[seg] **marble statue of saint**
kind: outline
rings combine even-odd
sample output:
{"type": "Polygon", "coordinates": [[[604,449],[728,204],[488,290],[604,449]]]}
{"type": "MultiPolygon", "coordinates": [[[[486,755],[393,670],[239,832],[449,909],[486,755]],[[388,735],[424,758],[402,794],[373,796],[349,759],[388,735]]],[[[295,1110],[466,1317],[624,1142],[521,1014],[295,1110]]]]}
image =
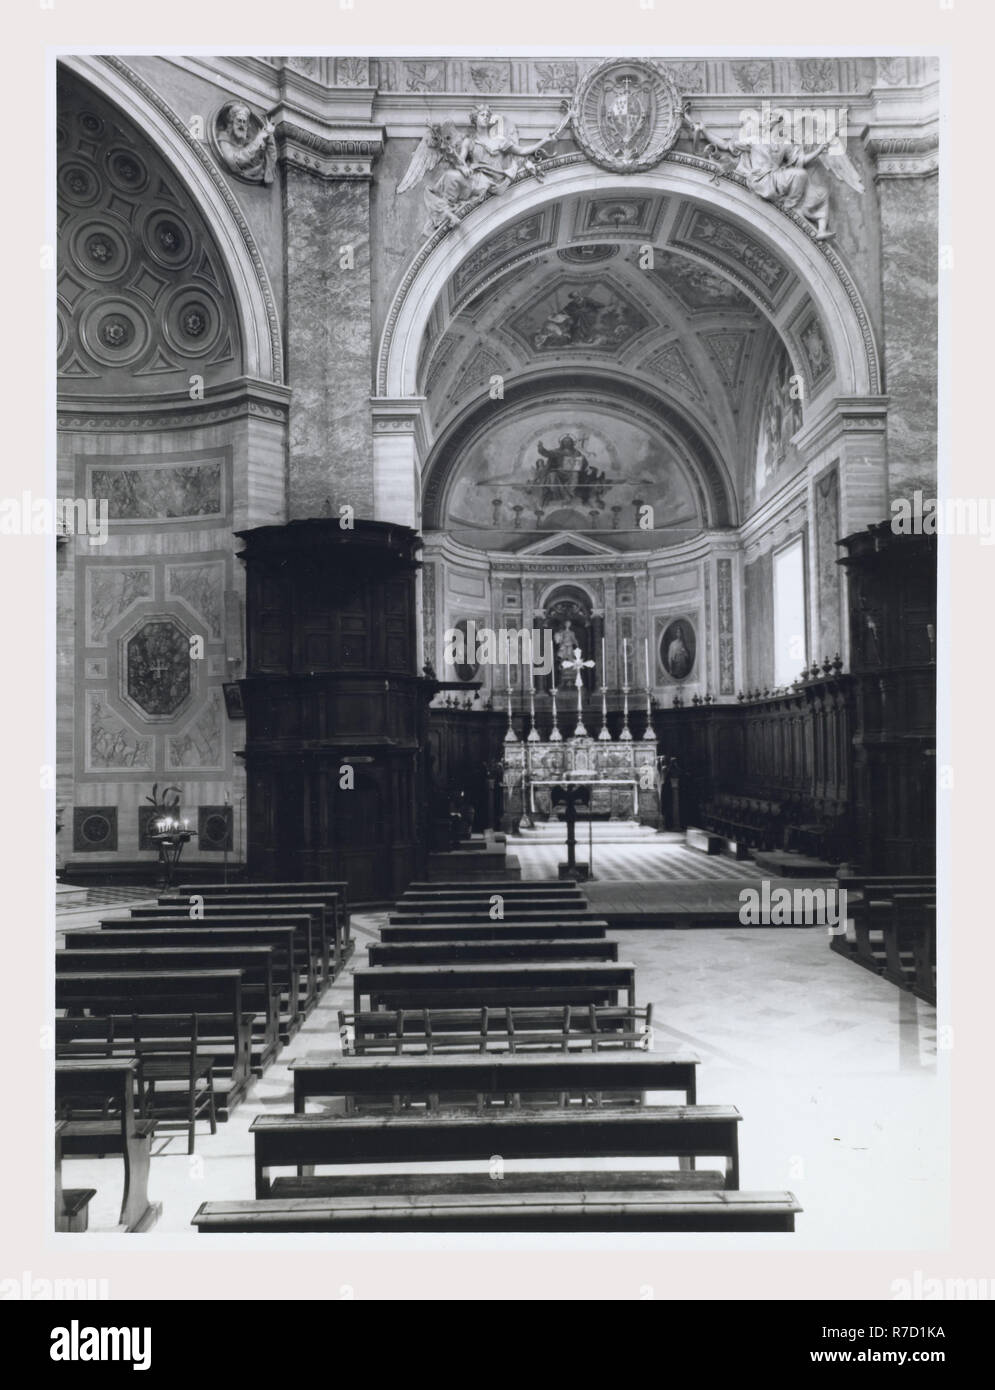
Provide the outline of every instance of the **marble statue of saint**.
{"type": "Polygon", "coordinates": [[[469,131],[461,135],[452,121],[430,124],[396,190],[403,194],[442,165],[440,172],[425,188],[424,199],[429,216],[424,228],[427,235],[443,225],[455,226],[459,220],[455,210],[463,204],[473,204],[488,196],[502,192],[523,170],[541,177],[540,163],[545,145],[557,137],[564,123],[544,141],[528,144],[521,142],[513,124],[485,103],[471,111],[469,131]]]}
{"type": "Polygon", "coordinates": [[[865,191],[858,172],[837,139],[823,142],[808,150],[803,145],[787,140],[727,140],[707,130],[701,122],[695,123],[686,118],[696,140],[701,136],[715,149],[737,157],[735,170],[759,196],[787,210],[794,210],[813,223],[817,240],[830,240],[834,234],[828,227],[829,209],[828,192],[825,187],[812,181],[808,170],[817,161],[837,178],[858,192],[865,191]]]}
{"type": "Polygon", "coordinates": [[[277,155],[273,124],[267,119],[257,123],[260,128],[252,135],[251,127],[255,119],[248,106],[241,102],[232,102],[225,105],[219,113],[216,122],[216,140],[218,152],[229,171],[248,181],[267,184],[272,184],[277,155]]]}

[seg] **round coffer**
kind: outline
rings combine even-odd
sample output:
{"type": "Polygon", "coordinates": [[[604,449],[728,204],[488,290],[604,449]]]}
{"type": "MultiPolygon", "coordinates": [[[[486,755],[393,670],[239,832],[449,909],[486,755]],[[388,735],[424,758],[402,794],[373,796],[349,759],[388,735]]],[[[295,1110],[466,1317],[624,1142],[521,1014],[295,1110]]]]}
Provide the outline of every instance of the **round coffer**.
{"type": "Polygon", "coordinates": [[[111,182],[121,191],[133,194],[143,191],[149,182],[148,171],[142,159],[129,148],[116,147],[107,152],[105,163],[108,176],[111,182]]]}
{"type": "Polygon", "coordinates": [[[103,137],[105,130],[105,124],[102,118],[92,111],[83,111],[78,114],[77,119],[80,130],[89,140],[98,140],[103,137]]]}
{"type": "Polygon", "coordinates": [[[176,351],[187,357],[199,357],[208,353],[217,345],[223,322],[221,308],[215,297],[200,286],[182,286],[169,298],[164,312],[163,325],[166,338],[176,351]]]}
{"type": "Polygon", "coordinates": [[[194,249],[193,236],[187,224],[173,211],[165,209],[155,209],[147,216],[144,226],[144,242],[149,253],[158,264],[169,269],[178,269],[190,262],[194,249]]]}
{"type": "Polygon", "coordinates": [[[73,160],[64,164],[59,170],[57,179],[60,196],[76,206],[90,206],[98,201],[102,192],[101,182],[95,170],[80,160],[73,160]]]}
{"type": "Polygon", "coordinates": [[[102,222],[89,222],[81,225],[74,233],[71,240],[71,252],[76,263],[87,276],[100,280],[111,281],[120,278],[128,268],[130,257],[129,247],[123,236],[112,227],[102,222]]]}
{"type": "Polygon", "coordinates": [[[116,298],[102,300],[91,306],[82,316],[80,327],[81,338],[88,353],[99,362],[111,366],[128,365],[138,360],[146,350],[151,336],[151,328],[144,314],[130,301],[116,298]]]}

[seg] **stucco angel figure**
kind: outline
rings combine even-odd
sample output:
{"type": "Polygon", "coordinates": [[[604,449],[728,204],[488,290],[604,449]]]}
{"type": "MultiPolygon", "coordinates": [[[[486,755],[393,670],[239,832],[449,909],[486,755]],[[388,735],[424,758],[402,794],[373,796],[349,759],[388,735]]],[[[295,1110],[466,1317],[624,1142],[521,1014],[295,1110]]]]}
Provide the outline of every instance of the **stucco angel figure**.
{"type": "Polygon", "coordinates": [[[829,211],[828,191],[825,187],[812,181],[808,169],[817,161],[837,179],[861,194],[864,190],[860,175],[837,137],[806,150],[806,146],[787,140],[760,141],[756,140],[730,141],[710,132],[699,122],[692,122],[686,115],[685,122],[691,130],[696,144],[700,136],[707,141],[706,152],[723,152],[737,158],[734,169],[759,196],[787,210],[796,210],[814,225],[817,240],[829,240],[835,235],[828,227],[829,211]]]}
{"type": "Polygon", "coordinates": [[[426,235],[445,224],[455,226],[459,220],[454,210],[461,204],[475,202],[504,190],[523,169],[541,178],[539,164],[544,148],[556,135],[530,145],[521,143],[515,126],[484,103],[470,112],[470,130],[462,136],[452,121],[430,124],[397,188],[398,193],[405,193],[443,164],[442,170],[425,188],[424,197],[429,216],[425,226],[426,235]]]}

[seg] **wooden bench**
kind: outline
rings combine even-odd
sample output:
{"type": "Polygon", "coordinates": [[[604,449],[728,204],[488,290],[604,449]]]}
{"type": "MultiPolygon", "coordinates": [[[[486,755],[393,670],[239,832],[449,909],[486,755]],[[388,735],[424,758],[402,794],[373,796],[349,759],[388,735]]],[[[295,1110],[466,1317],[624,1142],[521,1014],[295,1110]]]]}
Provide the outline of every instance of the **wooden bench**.
{"type": "Polygon", "coordinates": [[[336,1197],[310,1196],[202,1203],[191,1221],[201,1234],[408,1232],[416,1233],[475,1232],[792,1232],[801,1207],[791,1192],[749,1192],[662,1190],[655,1174],[628,1172],[617,1174],[559,1174],[563,1184],[551,1191],[551,1179],[539,1173],[528,1188],[510,1174],[499,1183],[484,1179],[460,1193],[419,1188],[409,1193],[396,1193],[393,1179],[340,1179],[336,1197]]]}
{"type": "Polygon", "coordinates": [[[853,923],[852,931],[835,934],[829,943],[833,949],[903,988],[908,988],[929,1003],[936,1003],[936,905],[934,876],[897,875],[889,877],[860,878],[852,875],[839,880],[849,895],[848,910],[853,923]]]}
{"type": "MultiPolygon", "coordinates": [[[[271,1196],[270,1169],[388,1163],[488,1163],[497,1154],[502,1161],[621,1157],[634,1158],[722,1158],[725,1169],[707,1175],[680,1170],[672,1181],[735,1190],[739,1184],[738,1133],[740,1114],[733,1106],[647,1106],[530,1110],[500,1109],[483,1116],[455,1113],[363,1116],[261,1115],[252,1122],[257,1198],[271,1196]]],[[[399,1174],[397,1190],[403,1190],[404,1180],[399,1174]]],[[[287,1182],[282,1195],[292,1189],[287,1182]]],[[[661,1186],[667,1180],[661,1170],[661,1186]]]]}
{"type": "Polygon", "coordinates": [[[276,901],[299,900],[321,901],[326,907],[330,917],[330,934],[334,935],[341,962],[347,959],[353,948],[351,932],[347,881],[337,880],[323,883],[316,882],[290,883],[243,883],[223,885],[181,885],[176,892],[187,896],[200,892],[206,900],[215,901],[229,900],[268,905],[276,901]]]}
{"type": "Polygon", "coordinates": [[[67,1157],[101,1158],[109,1155],[123,1158],[124,1180],[119,1225],[127,1232],[147,1231],[161,1215],[161,1205],[147,1199],[151,1141],[157,1125],[154,1120],[139,1118],[135,1108],[138,1062],[135,1058],[106,1059],[55,1059],[55,1096],[57,1120],[63,1121],[58,1132],[61,1185],[61,1159],[67,1157]]]}
{"type": "Polygon", "coordinates": [[[322,980],[328,981],[331,977],[331,946],[323,931],[324,909],[289,911],[217,908],[206,904],[202,916],[191,917],[188,911],[157,905],[132,909],[129,918],[101,919],[101,929],[111,930],[158,928],[186,928],[206,931],[255,928],[294,929],[296,951],[308,964],[309,984],[305,1003],[309,1011],[316,1003],[322,980]]]}
{"type": "MultiPolygon", "coordinates": [[[[320,941],[320,974],[322,991],[335,978],[351,950],[351,941],[347,942],[340,924],[336,924],[330,903],[318,898],[303,898],[281,899],[274,897],[264,900],[228,896],[212,898],[207,897],[195,906],[202,920],[229,917],[245,917],[255,915],[266,921],[276,914],[284,917],[305,911],[312,917],[312,930],[320,941]]],[[[186,896],[161,896],[155,908],[140,909],[147,913],[158,911],[171,915],[189,914],[194,905],[186,896]]]]}
{"type": "Polygon", "coordinates": [[[344,880],[281,882],[257,881],[242,881],[225,884],[212,883],[204,885],[181,884],[177,890],[181,894],[198,893],[205,889],[213,895],[229,895],[244,896],[248,894],[263,897],[275,895],[321,893],[334,894],[344,915],[349,917],[348,896],[348,882],[344,880]]]}
{"type": "Polygon", "coordinates": [[[441,966],[375,966],[357,969],[354,974],[354,1012],[362,1012],[364,999],[369,999],[372,1008],[454,1008],[480,1006],[621,1004],[620,993],[626,992],[626,1003],[635,1004],[635,967],[629,962],[606,963],[566,961],[556,962],[469,964],[441,966]]]}
{"type": "Polygon", "coordinates": [[[344,1098],[350,1113],[359,1103],[390,1104],[396,1113],[417,1101],[433,1111],[470,1099],[479,1111],[499,1102],[520,1108],[522,1095],[535,1099],[553,1096],[561,1106],[578,1096],[585,1105],[633,1093],[644,1103],[647,1092],[679,1092],[685,1104],[695,1104],[697,1056],[687,1052],[653,1053],[631,1049],[605,1052],[470,1053],[461,1055],[339,1056],[311,1054],[292,1062],[295,1112],[304,1114],[309,1097],[344,1098]]]}
{"type": "Polygon", "coordinates": [[[494,897],[499,896],[507,903],[524,907],[533,906],[555,906],[587,908],[587,899],[577,890],[568,890],[551,893],[537,894],[523,887],[482,892],[443,890],[438,892],[406,893],[394,904],[397,911],[419,910],[437,908],[458,907],[464,904],[489,908],[494,897]]]}
{"type": "MultiPolygon", "coordinates": [[[[214,969],[190,971],[82,971],[55,975],[55,1006],[69,1014],[70,1023],[56,1026],[77,1029],[81,1036],[98,1034],[109,1018],[156,1015],[161,1038],[188,1038],[190,1014],[198,1014],[202,1050],[216,1058],[216,1097],[218,1118],[223,1120],[242,1098],[251,1079],[253,1062],[252,1031],[253,1013],[243,1009],[241,970],[214,969]]],[[[119,1046],[127,1047],[126,1035],[119,1031],[119,1046]]]]}
{"type": "Polygon", "coordinates": [[[281,998],[279,1021],[281,1041],[286,1042],[294,1035],[315,1000],[313,964],[296,945],[294,928],[290,927],[227,927],[192,925],[180,918],[179,924],[162,927],[150,922],[135,926],[123,918],[118,926],[99,930],[73,930],[66,934],[66,949],[85,951],[123,948],[132,949],[259,947],[271,950],[273,983],[281,998]]]}
{"type": "Polygon", "coordinates": [[[608,1007],[591,1005],[583,1009],[563,1008],[439,1009],[388,1012],[339,1013],[340,1042],[344,1054],[367,1055],[507,1051],[513,1053],[533,1050],[566,1052],[590,1048],[595,1051],[616,1048],[648,1048],[652,1041],[652,1003],[642,1007],[608,1007]]]}
{"type": "Polygon", "coordinates": [[[421,923],[402,926],[386,925],[380,929],[380,940],[385,943],[398,943],[460,940],[475,941],[528,939],[532,940],[583,939],[605,939],[607,932],[607,923],[598,920],[586,921],[577,923],[542,923],[522,924],[502,922],[476,922],[439,925],[421,923]]]}
{"type": "Polygon", "coordinates": [[[280,1048],[280,993],[274,980],[272,947],[235,944],[226,946],[192,947],[105,947],[101,949],[65,949],[55,952],[56,976],[99,970],[111,978],[119,971],[129,972],[141,970],[150,972],[234,969],[242,973],[242,1010],[253,1014],[254,1051],[258,1059],[252,1069],[258,1073],[274,1058],[280,1048]]]}
{"type": "Polygon", "coordinates": [[[67,1121],[58,1121],[55,1127],[55,1169],[54,1180],[55,1202],[55,1232],[82,1232],[88,1229],[88,1213],[89,1203],[96,1194],[96,1189],[90,1188],[71,1189],[62,1187],[62,1135],[67,1121]]]}
{"type": "Polygon", "coordinates": [[[391,925],[416,924],[420,922],[443,924],[448,922],[501,921],[512,923],[546,922],[565,923],[587,920],[591,915],[589,907],[575,905],[567,907],[552,905],[544,907],[532,905],[525,907],[505,901],[501,917],[493,917],[490,905],[454,904],[444,906],[406,909],[403,904],[397,905],[387,918],[391,925]]]}
{"type": "Polygon", "coordinates": [[[473,941],[464,939],[438,942],[390,943],[370,943],[369,965],[442,964],[469,962],[584,960],[613,961],[618,960],[618,942],[602,939],[561,939],[557,940],[525,939],[473,941]]]}
{"type": "Polygon", "coordinates": [[[404,892],[416,894],[431,891],[452,891],[460,893],[466,890],[475,893],[485,894],[496,891],[501,892],[514,888],[525,889],[542,894],[577,889],[579,883],[574,879],[523,882],[517,879],[502,878],[467,881],[456,880],[413,880],[404,892]]]}

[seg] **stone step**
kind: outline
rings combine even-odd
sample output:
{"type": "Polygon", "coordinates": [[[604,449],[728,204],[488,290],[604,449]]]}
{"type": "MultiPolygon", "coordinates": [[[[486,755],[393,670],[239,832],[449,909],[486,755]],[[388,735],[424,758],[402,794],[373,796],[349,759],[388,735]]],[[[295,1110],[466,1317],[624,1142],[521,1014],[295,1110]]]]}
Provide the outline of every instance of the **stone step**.
{"type": "Polygon", "coordinates": [[[837,864],[791,851],[774,850],[772,851],[754,851],[753,857],[756,867],[764,873],[774,876],[810,878],[835,877],[837,864]]]}

